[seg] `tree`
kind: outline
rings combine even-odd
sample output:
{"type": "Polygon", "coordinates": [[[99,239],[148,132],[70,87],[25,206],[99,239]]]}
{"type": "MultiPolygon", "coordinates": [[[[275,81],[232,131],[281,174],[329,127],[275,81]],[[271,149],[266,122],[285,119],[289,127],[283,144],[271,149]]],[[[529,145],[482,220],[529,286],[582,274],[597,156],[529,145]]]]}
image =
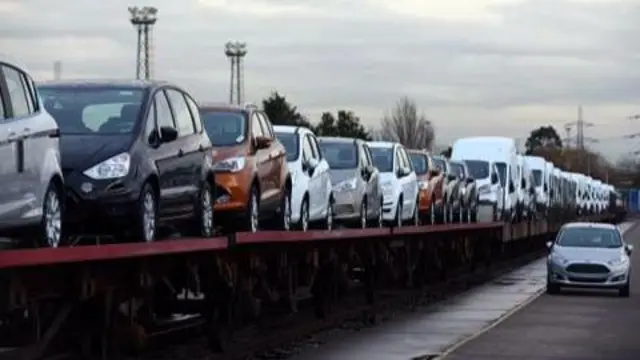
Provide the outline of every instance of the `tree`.
{"type": "Polygon", "coordinates": [[[553,126],[549,125],[547,126],[542,126],[532,131],[527,139],[525,144],[526,150],[526,154],[529,155],[535,154],[537,150],[548,148],[562,148],[562,142],[557,132],[553,126]]]}
{"type": "Polygon", "coordinates": [[[426,118],[424,114],[418,114],[418,110],[415,102],[407,97],[402,97],[396,104],[392,110],[390,115],[385,115],[381,121],[381,136],[383,140],[398,142],[411,149],[431,149],[435,136],[435,132],[432,123],[426,118]]]}
{"type": "Polygon", "coordinates": [[[297,107],[290,104],[285,97],[276,92],[272,92],[270,96],[262,101],[263,109],[269,118],[273,125],[283,125],[304,126],[310,128],[313,126],[297,111],[297,107]]]}
{"type": "Polygon", "coordinates": [[[452,151],[452,147],[450,146],[448,147],[440,153],[440,155],[446,157],[446,158],[450,158],[452,151]]]}
{"type": "Polygon", "coordinates": [[[339,110],[337,113],[337,120],[331,112],[325,112],[321,115],[321,119],[319,123],[315,128],[317,135],[322,136],[337,136],[342,137],[357,138],[369,141],[372,139],[371,135],[360,122],[360,120],[353,112],[345,110],[339,110]]]}

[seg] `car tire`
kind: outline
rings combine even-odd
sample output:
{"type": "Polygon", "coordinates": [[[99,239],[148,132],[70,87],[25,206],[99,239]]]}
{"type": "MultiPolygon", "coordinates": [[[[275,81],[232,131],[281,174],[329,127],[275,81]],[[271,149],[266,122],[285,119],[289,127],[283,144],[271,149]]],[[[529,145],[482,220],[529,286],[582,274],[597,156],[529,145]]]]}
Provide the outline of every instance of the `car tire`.
{"type": "Polygon", "coordinates": [[[200,189],[196,205],[196,210],[194,214],[194,218],[187,230],[190,235],[202,237],[212,237],[215,233],[214,213],[213,209],[214,205],[214,195],[210,184],[206,181],[204,181],[200,189]]]}
{"type": "Polygon", "coordinates": [[[363,198],[361,202],[359,217],[359,228],[363,229],[367,228],[368,224],[367,214],[368,210],[367,205],[367,199],[363,198]]]}
{"type": "Polygon", "coordinates": [[[280,209],[277,219],[277,224],[276,226],[278,230],[287,231],[291,230],[291,194],[290,190],[285,188],[283,194],[281,198],[280,209]]]}
{"type": "Polygon", "coordinates": [[[398,201],[397,205],[395,221],[394,220],[395,224],[394,225],[399,228],[402,227],[403,223],[402,215],[403,211],[402,197],[398,201]]]}
{"type": "Polygon", "coordinates": [[[560,287],[556,284],[552,283],[549,278],[547,278],[546,287],[546,293],[552,295],[558,294],[560,291],[560,287]]]}
{"type": "Polygon", "coordinates": [[[619,289],[618,293],[620,297],[629,297],[630,295],[630,276],[628,276],[627,279],[627,281],[623,287],[619,289]]]}
{"type": "Polygon", "coordinates": [[[51,182],[48,186],[43,199],[42,218],[37,230],[37,236],[38,242],[34,245],[52,248],[56,248],[60,246],[66,245],[65,236],[63,232],[62,223],[64,211],[64,206],[62,194],[62,190],[55,183],[51,182]]]}
{"type": "Polygon", "coordinates": [[[416,199],[416,201],[414,205],[414,209],[412,218],[413,226],[420,226],[419,206],[418,207],[419,202],[419,199],[416,199]]]}
{"type": "Polygon", "coordinates": [[[385,224],[384,223],[384,209],[383,207],[384,203],[384,199],[382,198],[381,197],[380,202],[377,217],[377,221],[376,226],[379,228],[383,228],[385,224]]]}
{"type": "Polygon", "coordinates": [[[260,230],[260,200],[259,191],[256,185],[253,185],[250,190],[250,193],[248,201],[244,218],[243,224],[241,225],[242,229],[251,232],[256,232],[260,230]]]}
{"type": "Polygon", "coordinates": [[[157,232],[158,202],[156,192],[152,186],[148,183],[145,183],[139,196],[137,212],[135,222],[133,226],[133,232],[137,239],[148,243],[156,240],[157,232]]]}
{"type": "Polygon", "coordinates": [[[328,202],[327,209],[327,214],[324,221],[324,229],[329,231],[333,230],[334,224],[334,212],[333,208],[334,206],[334,202],[332,198],[330,198],[328,202]]]}
{"type": "Polygon", "coordinates": [[[301,202],[300,215],[300,219],[298,224],[297,225],[298,230],[305,232],[309,230],[309,204],[308,197],[304,197],[302,204],[301,202]]]}
{"type": "Polygon", "coordinates": [[[436,224],[437,220],[436,217],[436,213],[435,202],[433,199],[430,206],[429,215],[429,223],[432,225],[436,224]]]}

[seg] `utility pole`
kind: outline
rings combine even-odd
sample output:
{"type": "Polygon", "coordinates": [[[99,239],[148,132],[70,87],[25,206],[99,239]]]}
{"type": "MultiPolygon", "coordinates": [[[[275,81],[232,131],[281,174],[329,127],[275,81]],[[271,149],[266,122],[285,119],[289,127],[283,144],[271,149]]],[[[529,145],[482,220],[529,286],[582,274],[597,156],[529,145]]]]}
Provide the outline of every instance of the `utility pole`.
{"type": "Polygon", "coordinates": [[[235,41],[230,41],[225,44],[225,55],[230,59],[230,79],[229,102],[238,104],[242,104],[244,100],[244,58],[247,53],[247,47],[246,43],[235,41]]]}
{"type": "Polygon", "coordinates": [[[576,129],[575,144],[576,149],[580,151],[579,158],[579,162],[586,165],[587,171],[588,176],[591,171],[591,157],[585,152],[586,148],[585,144],[586,142],[593,143],[597,143],[599,140],[589,137],[585,137],[585,128],[593,127],[595,124],[585,121],[583,115],[583,111],[582,106],[578,106],[577,121],[566,123],[565,125],[565,129],[567,132],[567,139],[570,140],[571,138],[570,136],[572,128],[575,126],[576,129]]]}
{"type": "Polygon", "coordinates": [[[56,81],[61,79],[62,73],[62,62],[58,60],[54,62],[53,67],[53,76],[56,81]]]}
{"type": "Polygon", "coordinates": [[[136,78],[148,80],[152,78],[152,61],[153,57],[152,38],[152,30],[157,20],[158,8],[146,6],[142,7],[133,6],[128,8],[130,15],[130,21],[137,31],[136,75],[136,78]]]}

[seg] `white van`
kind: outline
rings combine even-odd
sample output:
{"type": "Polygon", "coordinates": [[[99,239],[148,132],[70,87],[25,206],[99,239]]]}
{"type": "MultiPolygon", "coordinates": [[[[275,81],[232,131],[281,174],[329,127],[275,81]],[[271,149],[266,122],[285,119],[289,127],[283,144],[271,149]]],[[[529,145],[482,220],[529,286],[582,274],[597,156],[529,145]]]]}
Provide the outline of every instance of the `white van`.
{"type": "Polygon", "coordinates": [[[524,156],[524,159],[533,177],[536,195],[536,210],[543,211],[546,209],[548,201],[548,195],[547,197],[549,171],[547,168],[547,162],[544,158],[536,156],[524,156]]]}
{"type": "Polygon", "coordinates": [[[555,167],[553,163],[549,161],[545,161],[545,164],[543,176],[543,183],[542,192],[546,199],[544,203],[545,214],[552,205],[553,200],[552,197],[552,191],[554,184],[553,185],[554,179],[554,175],[553,177],[555,167]]]}
{"type": "MultiPolygon", "coordinates": [[[[487,204],[488,200],[501,196],[503,201],[499,210],[501,215],[501,219],[510,221],[515,220],[515,207],[517,200],[517,195],[515,179],[515,171],[517,163],[516,159],[517,149],[514,139],[505,137],[472,137],[462,138],[455,141],[452,147],[451,160],[463,160],[468,163],[471,160],[485,162],[478,165],[490,170],[495,165],[498,171],[499,182],[505,190],[501,194],[496,186],[491,188],[492,196],[481,196],[480,203],[487,204]]],[[[485,171],[486,176],[483,178],[475,178],[479,188],[485,185],[492,184],[490,171],[485,171]]],[[[491,202],[492,206],[497,203],[491,202]]]]}
{"type": "Polygon", "coordinates": [[[533,175],[524,156],[519,154],[515,156],[517,161],[516,179],[518,202],[516,206],[516,216],[519,221],[523,219],[528,219],[532,217],[535,211],[535,204],[536,202],[533,175]]]}

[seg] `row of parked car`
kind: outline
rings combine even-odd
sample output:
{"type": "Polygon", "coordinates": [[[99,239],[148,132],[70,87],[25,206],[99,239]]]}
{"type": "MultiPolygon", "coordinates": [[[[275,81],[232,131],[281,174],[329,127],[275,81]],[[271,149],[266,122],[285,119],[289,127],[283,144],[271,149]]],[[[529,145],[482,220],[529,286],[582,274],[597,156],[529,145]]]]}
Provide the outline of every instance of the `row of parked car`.
{"type": "MultiPolygon", "coordinates": [[[[12,63],[0,60],[0,151],[3,165],[0,172],[0,235],[34,242],[39,246],[55,247],[74,244],[81,235],[108,235],[118,239],[150,242],[165,234],[165,229],[189,236],[213,236],[219,229],[256,232],[262,229],[306,230],[312,227],[331,229],[338,223],[355,227],[363,227],[477,220],[479,203],[494,200],[496,214],[510,211],[511,189],[522,178],[522,188],[533,189],[534,183],[549,189],[555,176],[544,169],[539,178],[524,163],[479,159],[473,150],[464,156],[464,139],[455,143],[453,161],[391,142],[366,142],[358,139],[319,137],[305,127],[273,126],[266,114],[257,107],[199,103],[184,89],[166,82],[114,81],[88,81],[35,83],[26,71],[12,63]]],[[[533,199],[524,192],[522,216],[528,216],[533,199]]],[[[497,139],[488,145],[499,155],[503,150],[497,139]]],[[[476,146],[467,138],[467,149],[476,146]]]]}

